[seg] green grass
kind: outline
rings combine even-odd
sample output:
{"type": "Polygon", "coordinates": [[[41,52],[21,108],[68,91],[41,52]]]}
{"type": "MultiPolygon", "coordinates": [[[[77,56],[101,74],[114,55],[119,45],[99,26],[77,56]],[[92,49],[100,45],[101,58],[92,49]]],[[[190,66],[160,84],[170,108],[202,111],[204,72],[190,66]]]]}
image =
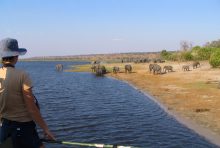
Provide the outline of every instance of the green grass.
{"type": "Polygon", "coordinates": [[[72,69],[67,70],[65,71],[72,72],[91,72],[91,65],[89,64],[85,65],[81,65],[73,66],[72,69]]]}
{"type": "MultiPolygon", "coordinates": [[[[72,66],[72,68],[65,71],[70,72],[92,72],[91,67],[91,65],[89,64],[85,64],[87,65],[80,65],[72,66]]],[[[104,65],[106,69],[108,72],[112,72],[112,67],[111,67],[104,65]]]]}

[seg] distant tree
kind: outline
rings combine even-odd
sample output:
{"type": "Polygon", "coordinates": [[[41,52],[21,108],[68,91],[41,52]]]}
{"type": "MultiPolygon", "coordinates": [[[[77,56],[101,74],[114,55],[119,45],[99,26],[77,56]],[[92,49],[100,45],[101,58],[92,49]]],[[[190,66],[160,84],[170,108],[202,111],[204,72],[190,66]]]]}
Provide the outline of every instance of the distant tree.
{"type": "Polygon", "coordinates": [[[161,58],[165,60],[170,60],[170,56],[173,54],[170,52],[165,51],[167,50],[162,50],[160,54],[161,58]]]}
{"type": "Polygon", "coordinates": [[[220,39],[216,41],[212,41],[211,43],[207,42],[205,45],[205,47],[211,47],[220,48],[220,39]]]}
{"type": "Polygon", "coordinates": [[[185,41],[181,41],[180,44],[180,50],[186,51],[192,49],[193,44],[192,43],[192,42],[185,41]]]}

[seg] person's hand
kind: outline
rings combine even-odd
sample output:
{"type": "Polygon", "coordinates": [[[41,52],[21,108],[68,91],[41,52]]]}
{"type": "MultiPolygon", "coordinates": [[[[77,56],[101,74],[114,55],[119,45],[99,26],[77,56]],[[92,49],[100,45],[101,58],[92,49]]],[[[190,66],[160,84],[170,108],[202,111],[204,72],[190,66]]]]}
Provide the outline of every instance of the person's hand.
{"type": "Polygon", "coordinates": [[[56,140],[54,136],[49,130],[45,130],[44,132],[46,139],[51,140],[56,140]]]}

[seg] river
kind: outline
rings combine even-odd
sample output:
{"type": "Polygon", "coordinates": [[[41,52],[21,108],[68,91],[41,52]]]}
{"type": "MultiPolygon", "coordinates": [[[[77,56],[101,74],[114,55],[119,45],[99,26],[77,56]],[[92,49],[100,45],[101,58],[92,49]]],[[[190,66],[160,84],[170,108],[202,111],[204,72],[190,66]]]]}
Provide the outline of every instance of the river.
{"type": "MultiPolygon", "coordinates": [[[[178,122],[173,117],[169,115],[157,104],[142,93],[138,91],[126,83],[107,77],[97,77],[90,73],[58,72],[54,69],[56,64],[61,63],[64,65],[64,69],[69,69],[71,65],[83,64],[83,62],[19,62],[17,65],[18,68],[25,69],[30,75],[33,81],[34,86],[33,91],[40,104],[41,112],[48,124],[50,129],[55,135],[58,140],[91,143],[101,143],[110,144],[127,145],[145,148],[149,147],[156,148],[160,147],[164,148],[181,147],[211,148],[216,146],[178,122]]],[[[47,148],[72,147],[58,144],[45,144],[47,148]]]]}

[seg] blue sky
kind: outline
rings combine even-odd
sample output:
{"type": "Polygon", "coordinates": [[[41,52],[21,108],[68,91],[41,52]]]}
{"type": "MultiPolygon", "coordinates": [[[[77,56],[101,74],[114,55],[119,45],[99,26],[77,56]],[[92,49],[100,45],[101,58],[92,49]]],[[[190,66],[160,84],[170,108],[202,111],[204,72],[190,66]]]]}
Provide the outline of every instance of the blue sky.
{"type": "Polygon", "coordinates": [[[220,0],[0,0],[0,39],[8,37],[15,38],[19,41],[19,46],[27,48],[29,52],[23,57],[73,55],[87,54],[110,53],[137,52],[160,51],[164,49],[169,50],[178,50],[180,47],[180,43],[182,40],[191,42],[195,45],[202,45],[208,41],[220,39],[220,0]]]}

